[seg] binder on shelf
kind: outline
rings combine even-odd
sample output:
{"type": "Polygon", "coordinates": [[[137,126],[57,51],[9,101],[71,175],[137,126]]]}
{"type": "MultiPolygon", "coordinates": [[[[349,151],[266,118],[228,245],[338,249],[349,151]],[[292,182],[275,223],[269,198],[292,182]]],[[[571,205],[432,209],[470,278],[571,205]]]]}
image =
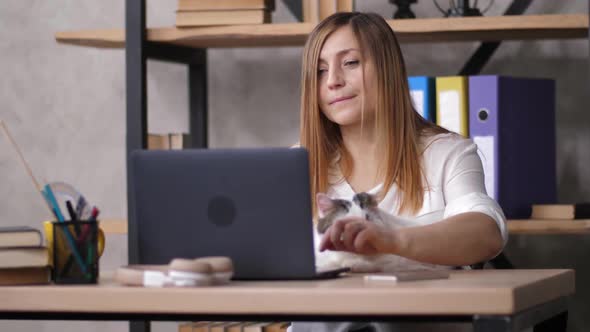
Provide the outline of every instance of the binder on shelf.
{"type": "Polygon", "coordinates": [[[555,203],[556,199],[555,119],[555,81],[550,79],[519,78],[502,76],[471,76],[469,80],[469,101],[470,117],[469,126],[472,139],[477,144],[484,170],[486,191],[499,203],[507,217],[515,219],[531,217],[531,204],[555,203]]]}
{"type": "Polygon", "coordinates": [[[449,130],[460,134],[465,137],[469,137],[468,86],[468,81],[466,76],[450,76],[448,77],[436,77],[436,123],[441,126],[449,130]]]}
{"type": "Polygon", "coordinates": [[[436,91],[435,80],[433,77],[423,76],[410,76],[408,79],[410,92],[416,111],[425,119],[430,121],[436,123],[436,91]]]}

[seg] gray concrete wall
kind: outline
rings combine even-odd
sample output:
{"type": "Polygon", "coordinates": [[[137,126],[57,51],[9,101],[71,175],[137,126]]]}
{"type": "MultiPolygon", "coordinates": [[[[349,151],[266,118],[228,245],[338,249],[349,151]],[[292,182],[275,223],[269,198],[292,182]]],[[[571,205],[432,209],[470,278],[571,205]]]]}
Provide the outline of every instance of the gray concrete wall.
{"type": "MultiPolygon", "coordinates": [[[[36,1],[32,0],[1,0],[0,6],[0,119],[5,120],[39,179],[60,180],[74,184],[95,204],[101,207],[103,218],[126,217],[125,144],[125,72],[123,51],[74,47],[55,43],[53,33],[60,30],[113,28],[124,27],[124,0],[83,1],[75,0],[36,1]]],[[[300,48],[209,49],[210,142],[212,147],[285,146],[297,141],[298,124],[300,48]]],[[[557,143],[559,200],[563,202],[590,200],[590,156],[587,152],[590,132],[590,115],[588,111],[588,41],[583,40],[504,42],[483,73],[548,77],[558,81],[557,143]]],[[[507,249],[508,256],[520,267],[575,268],[577,273],[577,293],[573,299],[569,331],[585,331],[590,324],[590,287],[586,282],[590,272],[585,262],[590,246],[590,238],[583,236],[513,236],[507,249]]],[[[187,130],[187,73],[183,66],[150,61],[148,65],[149,125],[150,132],[178,132],[187,130]]],[[[0,225],[23,224],[39,227],[41,221],[50,217],[41,200],[4,139],[0,137],[0,225]]],[[[471,43],[403,45],[410,75],[451,75],[457,73],[477,44],[471,43]]],[[[2,321],[0,327],[1,331],[125,331],[128,324],[120,322],[40,322],[2,321]]],[[[587,13],[587,1],[534,1],[527,13],[587,13]]],[[[113,269],[127,261],[125,236],[108,237],[107,248],[100,265],[103,270],[113,269]]],[[[148,1],[148,25],[153,26],[173,25],[176,1],[148,1]]],[[[386,0],[357,0],[357,8],[362,11],[374,11],[391,17],[394,7],[386,0]]],[[[421,1],[413,7],[420,18],[440,16],[431,1],[421,1]]],[[[273,22],[288,22],[294,20],[281,1],[277,0],[277,9],[273,15],[273,22]]],[[[509,1],[496,1],[486,15],[499,15],[507,6],[509,1]]],[[[155,324],[154,331],[175,331],[177,325],[170,323],[155,324]]]]}

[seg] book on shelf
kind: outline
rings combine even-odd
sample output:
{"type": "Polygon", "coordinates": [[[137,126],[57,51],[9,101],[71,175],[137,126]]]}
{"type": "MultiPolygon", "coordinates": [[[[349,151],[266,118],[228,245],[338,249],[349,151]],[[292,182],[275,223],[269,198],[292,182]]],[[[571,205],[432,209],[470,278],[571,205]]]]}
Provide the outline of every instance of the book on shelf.
{"type": "Polygon", "coordinates": [[[49,255],[46,247],[39,246],[37,247],[31,247],[9,248],[0,249],[0,268],[13,268],[36,267],[43,267],[49,265],[49,255]]]}
{"type": "Polygon", "coordinates": [[[148,149],[153,150],[158,150],[181,149],[190,147],[190,135],[183,133],[172,133],[168,134],[148,134],[148,149]]]}
{"type": "Polygon", "coordinates": [[[183,27],[210,26],[221,25],[240,25],[271,23],[271,14],[269,11],[261,9],[248,9],[246,10],[230,10],[208,11],[177,11],[176,16],[176,27],[183,27]]]}
{"type": "Polygon", "coordinates": [[[42,237],[41,232],[37,229],[27,226],[9,226],[7,227],[0,227],[0,249],[4,248],[19,247],[37,247],[42,245],[42,237]]]}
{"type": "Polygon", "coordinates": [[[561,220],[584,219],[590,219],[590,202],[586,203],[564,204],[533,204],[532,207],[531,219],[552,220],[561,220]]]}
{"type": "Polygon", "coordinates": [[[43,266],[39,267],[32,267],[10,268],[0,268],[0,286],[17,285],[23,285],[46,284],[50,283],[51,279],[51,270],[49,266],[43,266]]]}
{"type": "Polygon", "coordinates": [[[177,7],[179,11],[197,11],[220,10],[254,9],[264,9],[270,11],[274,11],[275,7],[275,0],[178,0],[178,5],[177,7]]]}

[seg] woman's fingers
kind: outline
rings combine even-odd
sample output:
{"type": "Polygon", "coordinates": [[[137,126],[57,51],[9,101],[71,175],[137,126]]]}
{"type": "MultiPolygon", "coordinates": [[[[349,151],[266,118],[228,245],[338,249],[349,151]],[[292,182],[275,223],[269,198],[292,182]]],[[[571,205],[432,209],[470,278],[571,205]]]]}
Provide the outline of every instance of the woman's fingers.
{"type": "Polygon", "coordinates": [[[334,222],[332,226],[331,225],[330,239],[332,244],[335,249],[335,250],[339,250],[341,251],[345,250],[345,248],[343,242],[343,233],[345,225],[347,221],[339,220],[335,222],[334,222]]]}
{"type": "Polygon", "coordinates": [[[325,232],[320,243],[320,251],[328,250],[347,251],[362,254],[372,254],[376,253],[376,234],[378,233],[377,226],[361,218],[346,218],[334,222],[325,232]]]}
{"type": "Polygon", "coordinates": [[[364,228],[363,222],[355,221],[351,221],[345,225],[344,230],[341,237],[343,244],[347,251],[355,251],[354,243],[357,236],[364,228]]]}
{"type": "Polygon", "coordinates": [[[331,228],[328,228],[321,238],[319,249],[320,251],[329,250],[335,250],[335,249],[331,241],[331,237],[330,232],[331,234],[331,228]]]}

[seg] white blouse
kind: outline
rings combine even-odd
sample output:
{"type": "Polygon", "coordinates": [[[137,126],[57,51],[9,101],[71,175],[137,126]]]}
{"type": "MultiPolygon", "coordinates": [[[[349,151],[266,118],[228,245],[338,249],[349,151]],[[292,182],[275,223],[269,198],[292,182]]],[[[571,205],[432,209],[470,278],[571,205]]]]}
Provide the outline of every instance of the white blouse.
{"type": "MultiPolygon", "coordinates": [[[[477,152],[477,147],[472,140],[453,133],[435,135],[424,139],[423,168],[426,186],[422,208],[414,217],[420,217],[428,223],[433,223],[458,214],[468,212],[481,212],[495,220],[502,237],[504,246],[507,242],[508,235],[505,217],[500,206],[486,194],[482,162],[477,152]]],[[[352,199],[355,192],[336,167],[329,180],[330,186],[327,193],[331,198],[352,199]]],[[[394,215],[398,215],[397,187],[393,185],[379,204],[380,208],[394,215]]],[[[383,188],[381,184],[367,192],[375,195],[383,188]]]]}

